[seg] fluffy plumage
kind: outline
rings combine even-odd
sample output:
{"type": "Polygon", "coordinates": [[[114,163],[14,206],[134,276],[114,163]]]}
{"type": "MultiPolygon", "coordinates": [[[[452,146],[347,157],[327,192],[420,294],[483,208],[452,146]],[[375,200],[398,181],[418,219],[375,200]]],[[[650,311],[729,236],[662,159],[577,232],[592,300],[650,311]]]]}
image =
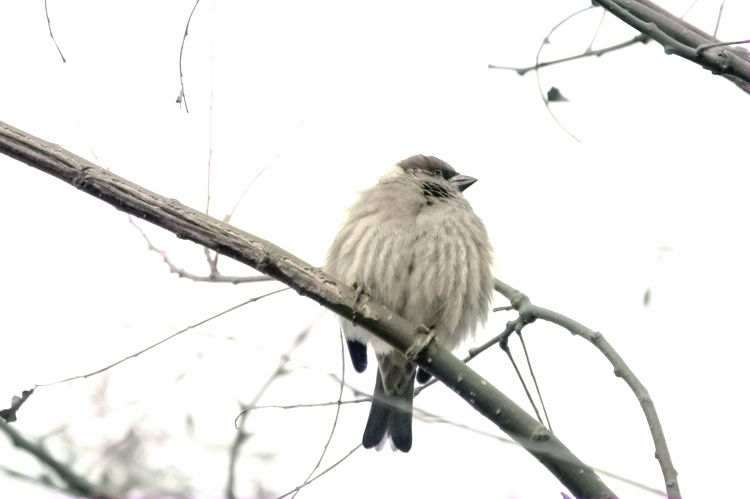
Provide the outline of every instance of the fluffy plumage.
{"type": "MultiPolygon", "coordinates": [[[[473,334],[478,323],[486,319],[493,287],[491,267],[492,251],[485,227],[461,192],[477,180],[458,174],[451,166],[435,157],[419,155],[401,161],[373,187],[364,191],[350,209],[348,217],[329,249],[324,270],[348,284],[360,286],[375,300],[413,322],[430,328],[441,346],[451,349],[473,334]]],[[[343,318],[341,322],[355,369],[361,373],[367,366],[366,344],[373,345],[378,361],[378,370],[370,413],[363,437],[363,446],[381,448],[389,434],[395,448],[407,453],[412,443],[411,423],[413,391],[416,366],[387,344],[364,329],[343,318]]]]}

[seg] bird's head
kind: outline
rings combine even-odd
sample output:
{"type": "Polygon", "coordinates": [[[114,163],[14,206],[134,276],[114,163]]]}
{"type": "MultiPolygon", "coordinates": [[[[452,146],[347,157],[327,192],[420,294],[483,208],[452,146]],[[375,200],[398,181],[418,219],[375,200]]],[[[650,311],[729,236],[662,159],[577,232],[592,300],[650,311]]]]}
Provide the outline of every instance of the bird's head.
{"type": "Polygon", "coordinates": [[[421,185],[425,193],[438,197],[447,197],[452,196],[463,191],[477,181],[477,179],[469,176],[459,174],[454,168],[444,161],[433,156],[415,155],[398,162],[398,166],[402,169],[404,173],[413,176],[421,185]]]}

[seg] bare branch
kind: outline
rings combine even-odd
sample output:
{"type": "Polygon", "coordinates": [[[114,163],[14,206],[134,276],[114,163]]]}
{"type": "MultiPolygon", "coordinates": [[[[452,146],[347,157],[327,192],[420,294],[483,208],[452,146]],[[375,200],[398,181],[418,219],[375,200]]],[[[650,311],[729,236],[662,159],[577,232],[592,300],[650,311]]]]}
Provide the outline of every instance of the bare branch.
{"type": "Polygon", "coordinates": [[[213,107],[214,103],[213,80],[213,46],[212,44],[210,73],[211,75],[211,85],[209,101],[209,114],[208,118],[209,130],[209,146],[206,173],[206,204],[205,213],[209,215],[209,211],[211,199],[211,182],[212,170],[213,148],[213,107]]]}
{"type": "Polygon", "coordinates": [[[541,406],[544,414],[547,427],[552,431],[553,431],[550,419],[542,396],[534,370],[532,366],[526,345],[522,335],[521,331],[517,331],[517,335],[522,345],[523,352],[524,352],[528,368],[534,384],[536,393],[540,401],[541,406]]]}
{"type": "MultiPolygon", "coordinates": [[[[276,162],[281,156],[284,150],[282,146],[274,155],[251,179],[246,185],[243,191],[233,206],[229,213],[224,216],[222,220],[225,222],[229,223],[242,201],[244,200],[250,189],[262,174],[276,162]]],[[[304,124],[304,119],[301,119],[297,126],[297,130],[301,129],[304,124]]]]}
{"type": "Polygon", "coordinates": [[[49,33],[52,40],[58,52],[61,57],[63,63],[66,63],[66,60],[53,34],[51,27],[51,21],[49,15],[48,9],[47,0],[45,0],[44,5],[46,18],[47,20],[49,33]]]}
{"type": "Polygon", "coordinates": [[[604,19],[606,16],[606,10],[602,9],[602,12],[598,23],[595,31],[589,44],[587,48],[587,51],[591,51],[594,43],[600,31],[603,24],[604,19]]]}
{"type": "Polygon", "coordinates": [[[311,478],[315,472],[318,470],[327,451],[336,429],[340,413],[343,391],[345,384],[345,367],[346,363],[345,359],[344,340],[344,335],[343,330],[340,330],[340,336],[341,380],[339,386],[339,392],[337,401],[335,414],[331,429],[320,456],[313,468],[303,482],[294,493],[292,497],[296,497],[298,490],[311,482],[311,478]]]}
{"type": "MultiPolygon", "coordinates": [[[[654,39],[663,46],[666,53],[678,55],[730,80],[746,92],[750,93],[750,53],[742,48],[724,49],[707,51],[707,49],[739,44],[747,41],[721,42],[716,38],[724,2],[721,6],[713,36],[703,31],[648,0],[592,0],[596,3],[641,33],[630,40],[601,49],[593,50],[587,49],[583,53],[550,61],[536,62],[533,66],[519,67],[488,65],[489,69],[512,70],[522,76],[526,73],[548,66],[567,62],[585,57],[598,56],[638,43],[647,43],[650,39],[654,39]]],[[[559,25],[587,9],[583,9],[571,15],[552,29],[543,42],[547,43],[550,35],[559,25]]]]}
{"type": "Polygon", "coordinates": [[[7,467],[0,464],[0,470],[9,477],[17,480],[37,485],[41,485],[55,491],[68,495],[76,495],[77,492],[66,487],[59,485],[53,481],[52,477],[45,474],[41,474],[37,476],[32,476],[7,467]]]}
{"type": "MultiPolygon", "coordinates": [[[[571,319],[556,312],[533,305],[527,296],[504,283],[496,279],[494,289],[510,300],[513,306],[519,313],[519,320],[527,323],[539,318],[558,325],[575,335],[580,336],[588,341],[598,349],[610,362],[614,368],[615,376],[622,378],[628,385],[636,396],[644,413],[652,435],[656,451],[655,455],[661,467],[665,482],[667,492],[670,499],[677,499],[681,498],[677,477],[677,473],[673,466],[664,434],[653,402],[647,390],[615,350],[606,340],[602,334],[594,331],[571,319]]],[[[501,336],[507,337],[512,331],[507,328],[501,336]]]]}
{"type": "Polygon", "coordinates": [[[726,42],[717,42],[700,45],[696,50],[699,55],[703,53],[705,50],[716,47],[725,46],[745,44],[750,43],[750,39],[746,40],[742,40],[726,42]]]}
{"type": "MultiPolygon", "coordinates": [[[[518,443],[508,438],[498,434],[486,431],[448,419],[415,406],[414,408],[414,418],[422,422],[443,424],[479,435],[485,436],[506,444],[518,446],[518,443]]],[[[364,398],[342,401],[332,401],[316,403],[280,405],[261,405],[253,407],[254,410],[271,409],[276,409],[287,410],[304,408],[327,407],[340,404],[342,405],[363,403],[371,401],[372,397],[349,385],[345,385],[357,396],[364,396],[364,398]]],[[[639,488],[652,494],[663,497],[663,491],[632,479],[594,466],[592,467],[596,472],[613,478],[620,481],[639,488]]],[[[340,378],[332,374],[331,376],[338,383],[342,382],[340,378]]],[[[493,344],[497,343],[496,339],[493,344]]]]}
{"type": "Polygon", "coordinates": [[[722,0],[718,13],[714,31],[713,36],[715,39],[717,36],[722,16],[725,3],[725,0],[722,0]]]}
{"type": "Polygon", "coordinates": [[[414,324],[306,262],[265,240],[208,216],[201,212],[147,190],[55,145],[0,122],[0,152],[56,177],[124,211],[149,221],[175,233],[181,238],[188,239],[248,265],[288,285],[304,296],[309,297],[341,316],[357,320],[357,324],[371,331],[403,354],[411,351],[414,362],[444,383],[473,407],[519,443],[567,487],[574,496],[582,498],[611,498],[616,496],[601,480],[592,469],[575,456],[560,440],[510,399],[445,349],[434,342],[420,348],[422,326],[414,324]]]}
{"type": "Polygon", "coordinates": [[[590,57],[599,57],[608,53],[622,49],[638,43],[648,43],[649,39],[646,35],[640,34],[629,40],[623,42],[599,49],[594,49],[588,48],[583,52],[579,54],[549,61],[543,61],[531,66],[525,67],[513,67],[488,64],[489,69],[509,70],[517,72],[521,77],[530,71],[535,71],[541,68],[558,64],[564,63],[583,58],[590,57]]]}
{"type": "MultiPolygon", "coordinates": [[[[580,143],[580,139],[563,125],[561,121],[557,117],[550,107],[550,99],[546,97],[542,87],[539,72],[537,71],[535,75],[539,92],[545,107],[556,123],[573,139],[580,143]]],[[[537,67],[540,63],[539,59],[544,46],[549,43],[549,38],[554,31],[571,19],[576,16],[593,8],[595,6],[591,5],[571,14],[555,25],[541,43],[535,57],[535,64],[537,67]]]]}
{"type": "Polygon", "coordinates": [[[97,375],[153,349],[162,344],[171,340],[177,336],[222,316],[241,307],[277,293],[287,290],[288,288],[283,288],[258,296],[254,297],[211,316],[196,323],[188,326],[151,345],[106,366],[88,373],[74,376],[49,383],[35,385],[35,387],[45,387],[80,379],[85,379],[97,375]]]}
{"type": "Polygon", "coordinates": [[[229,499],[233,499],[236,497],[235,488],[236,466],[240,450],[242,446],[250,435],[244,429],[244,425],[248,415],[253,410],[258,407],[257,404],[261,398],[274,381],[281,377],[286,370],[291,354],[308,336],[315,322],[314,320],[311,324],[298,333],[288,351],[280,357],[279,362],[275,370],[267,379],[255,395],[251,403],[246,405],[242,404],[240,413],[235,419],[235,427],[237,431],[230,449],[229,470],[225,491],[229,499]]]}
{"type": "Polygon", "coordinates": [[[56,473],[59,478],[75,493],[82,496],[89,497],[105,498],[106,496],[94,485],[88,482],[84,477],[80,476],[67,466],[61,463],[42,446],[34,443],[27,439],[10,425],[0,419],[0,431],[4,432],[9,438],[14,446],[29,453],[56,473]]]}
{"type": "Polygon", "coordinates": [[[187,20],[181,44],[179,56],[179,76],[181,89],[176,99],[176,103],[180,104],[184,103],[186,112],[189,113],[186,96],[183,78],[183,71],[182,67],[184,47],[186,39],[188,35],[188,31],[191,20],[200,0],[196,0],[194,5],[187,20]]]}
{"type": "Polygon", "coordinates": [[[300,485],[294,489],[278,497],[278,499],[283,499],[291,494],[295,494],[303,487],[308,485],[327,473],[336,467],[347,459],[355,452],[362,447],[362,444],[359,444],[337,461],[317,475],[311,479],[300,485]]]}
{"type": "Polygon", "coordinates": [[[371,401],[372,397],[367,396],[366,398],[342,401],[334,400],[336,401],[332,401],[313,403],[291,404],[282,405],[284,404],[266,405],[248,405],[243,413],[255,410],[271,409],[288,410],[304,408],[329,407],[336,405],[345,405],[362,403],[371,401]]]}
{"type": "Polygon", "coordinates": [[[648,0],[594,0],[601,6],[637,30],[661,44],[667,54],[676,54],[730,80],[746,92],[750,94],[750,56],[744,48],[729,49],[718,47],[708,50],[698,51],[699,47],[719,42],[715,37],[703,31],[648,0]]]}
{"type": "Polygon", "coordinates": [[[171,273],[177,274],[181,278],[185,278],[197,282],[209,282],[239,284],[243,283],[266,282],[274,280],[267,276],[262,275],[256,276],[223,276],[218,272],[216,264],[216,259],[210,256],[208,248],[204,248],[210,269],[209,276],[200,276],[189,272],[176,266],[169,257],[166,251],[160,249],[154,246],[142,228],[129,215],[129,222],[137,229],[148,245],[148,249],[160,255],[169,268],[171,273]]]}
{"type": "Polygon", "coordinates": [[[691,3],[683,13],[680,17],[680,19],[684,18],[693,8],[697,3],[698,0],[693,0],[691,3]]]}

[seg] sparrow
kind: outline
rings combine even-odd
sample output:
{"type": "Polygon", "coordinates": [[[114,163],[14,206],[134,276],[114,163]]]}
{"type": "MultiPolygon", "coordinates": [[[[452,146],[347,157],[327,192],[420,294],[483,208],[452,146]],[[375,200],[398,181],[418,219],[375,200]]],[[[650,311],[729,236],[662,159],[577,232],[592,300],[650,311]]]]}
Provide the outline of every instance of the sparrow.
{"type": "MultiPolygon", "coordinates": [[[[462,193],[477,180],[459,173],[446,162],[432,156],[414,155],[397,163],[372,187],[361,192],[359,198],[351,207],[327,254],[323,270],[347,284],[365,291],[370,297],[411,322],[427,327],[441,347],[452,350],[474,333],[478,324],[485,322],[491,300],[494,281],[491,269],[493,253],[487,232],[480,218],[475,213],[462,193]]],[[[389,437],[393,448],[407,453],[412,445],[412,413],[415,375],[422,383],[430,377],[405,356],[365,329],[342,317],[340,323],[346,338],[351,361],[356,372],[364,372],[367,366],[367,344],[375,351],[378,367],[371,407],[362,440],[363,447],[381,449],[389,437]]]]}

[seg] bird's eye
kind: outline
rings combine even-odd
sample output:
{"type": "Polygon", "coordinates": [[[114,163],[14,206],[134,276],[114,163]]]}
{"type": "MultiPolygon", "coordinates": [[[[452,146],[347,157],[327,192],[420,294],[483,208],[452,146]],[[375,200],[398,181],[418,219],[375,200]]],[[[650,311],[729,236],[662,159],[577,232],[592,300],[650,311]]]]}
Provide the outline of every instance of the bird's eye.
{"type": "Polygon", "coordinates": [[[436,169],[432,171],[432,174],[437,177],[442,176],[442,171],[437,169],[436,169]]]}

